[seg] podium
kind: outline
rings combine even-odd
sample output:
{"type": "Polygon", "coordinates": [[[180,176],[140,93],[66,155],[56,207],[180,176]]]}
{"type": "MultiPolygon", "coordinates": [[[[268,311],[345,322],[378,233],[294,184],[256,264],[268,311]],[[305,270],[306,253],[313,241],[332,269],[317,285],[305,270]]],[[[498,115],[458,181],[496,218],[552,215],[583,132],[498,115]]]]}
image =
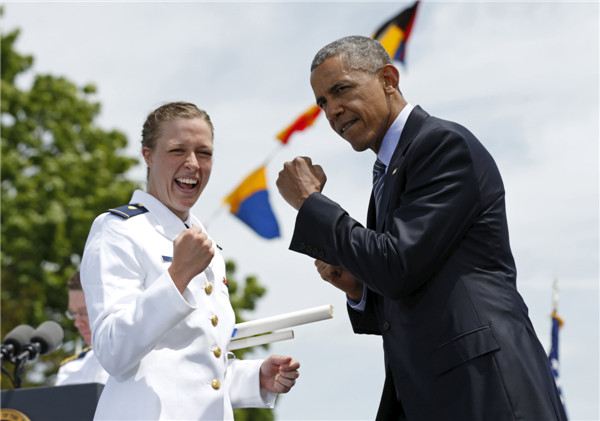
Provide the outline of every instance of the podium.
{"type": "Polygon", "coordinates": [[[3,412],[10,410],[17,410],[33,421],[85,421],[93,419],[98,400],[103,389],[104,385],[97,383],[88,383],[84,384],[5,390],[1,390],[1,407],[3,412]]]}

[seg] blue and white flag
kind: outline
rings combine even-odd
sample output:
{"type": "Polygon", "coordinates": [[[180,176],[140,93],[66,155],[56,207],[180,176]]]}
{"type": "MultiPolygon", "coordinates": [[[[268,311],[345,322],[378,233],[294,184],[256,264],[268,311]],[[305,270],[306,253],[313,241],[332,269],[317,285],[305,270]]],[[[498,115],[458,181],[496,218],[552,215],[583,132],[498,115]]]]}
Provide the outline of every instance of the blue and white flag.
{"type": "Polygon", "coordinates": [[[566,409],[562,391],[562,387],[559,374],[560,374],[559,355],[559,331],[560,327],[562,327],[564,323],[561,317],[560,317],[555,310],[552,314],[551,346],[548,357],[552,373],[555,380],[559,395],[564,408],[566,413],[566,409]]]}

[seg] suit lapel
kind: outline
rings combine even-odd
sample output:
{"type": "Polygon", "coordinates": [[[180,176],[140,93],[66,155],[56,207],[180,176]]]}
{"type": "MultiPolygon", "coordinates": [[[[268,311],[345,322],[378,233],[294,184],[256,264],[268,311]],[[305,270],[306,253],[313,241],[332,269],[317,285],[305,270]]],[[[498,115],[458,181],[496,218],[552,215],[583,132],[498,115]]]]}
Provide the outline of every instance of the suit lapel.
{"type": "MultiPolygon", "coordinates": [[[[385,175],[382,195],[381,206],[384,211],[380,213],[385,216],[376,221],[376,228],[377,232],[383,232],[390,208],[392,194],[398,183],[397,178],[401,172],[400,170],[404,161],[404,157],[409,147],[416,136],[419,132],[426,118],[430,115],[417,105],[410,114],[403,129],[397,146],[395,150],[385,175]]],[[[368,215],[376,213],[371,211],[371,204],[368,215]]]]}

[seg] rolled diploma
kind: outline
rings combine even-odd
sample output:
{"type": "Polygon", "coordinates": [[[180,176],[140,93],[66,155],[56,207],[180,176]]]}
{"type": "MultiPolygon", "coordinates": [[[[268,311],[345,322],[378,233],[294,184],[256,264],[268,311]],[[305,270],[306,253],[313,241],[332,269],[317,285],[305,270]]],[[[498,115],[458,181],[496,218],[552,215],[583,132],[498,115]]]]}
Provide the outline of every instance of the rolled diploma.
{"type": "Polygon", "coordinates": [[[333,305],[324,305],[317,307],[283,314],[241,323],[236,324],[231,338],[242,338],[259,334],[271,332],[279,329],[291,327],[323,320],[333,318],[333,305]]]}
{"type": "Polygon", "coordinates": [[[262,345],[266,344],[295,338],[292,329],[287,331],[273,333],[264,335],[249,337],[233,340],[230,343],[229,350],[231,351],[244,348],[262,345]]]}

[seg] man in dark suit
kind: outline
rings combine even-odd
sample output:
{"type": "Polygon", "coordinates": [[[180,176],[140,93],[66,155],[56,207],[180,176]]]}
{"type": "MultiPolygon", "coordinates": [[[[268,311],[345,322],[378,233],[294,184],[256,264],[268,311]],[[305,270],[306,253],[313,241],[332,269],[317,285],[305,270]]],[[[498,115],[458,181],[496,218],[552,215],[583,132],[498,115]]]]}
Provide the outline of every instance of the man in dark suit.
{"type": "Polygon", "coordinates": [[[503,183],[495,162],[475,136],[462,126],[430,116],[422,108],[408,104],[398,88],[399,73],[380,43],[366,37],[346,37],[323,48],[315,57],[311,69],[311,83],[318,105],[323,109],[332,128],[357,151],[371,150],[377,154],[375,182],[370,202],[366,228],[347,214],[339,205],[321,193],[326,180],[323,169],[304,156],[285,163],[277,181],[280,193],[298,212],[290,249],[317,258],[315,263],[322,278],[346,292],[351,323],[355,332],[382,335],[384,347],[386,378],[377,420],[541,420],[566,420],[545,353],[534,332],[526,306],[516,288],[516,270],[509,244],[503,183]]]}

